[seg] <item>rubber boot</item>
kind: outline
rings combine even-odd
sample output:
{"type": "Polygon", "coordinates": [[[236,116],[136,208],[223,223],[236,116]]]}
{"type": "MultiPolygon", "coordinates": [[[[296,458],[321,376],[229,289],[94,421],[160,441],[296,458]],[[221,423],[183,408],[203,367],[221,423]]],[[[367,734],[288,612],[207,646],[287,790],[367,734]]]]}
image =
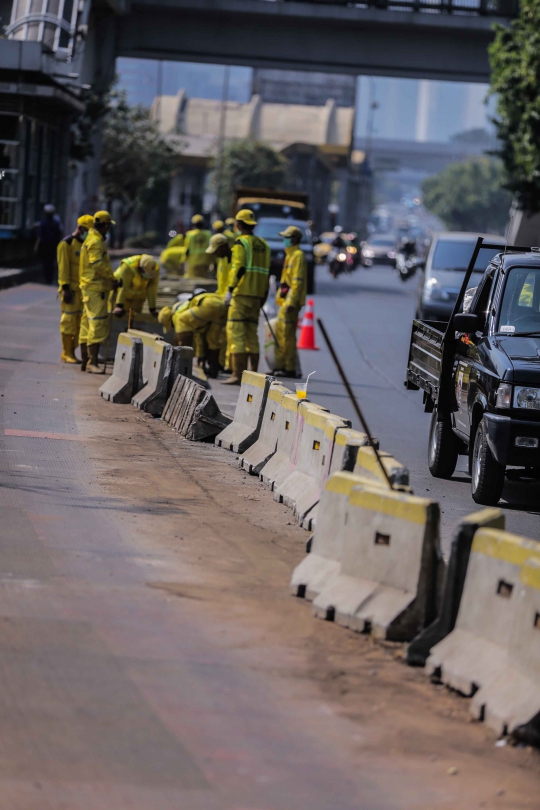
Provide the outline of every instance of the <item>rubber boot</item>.
{"type": "Polygon", "coordinates": [[[98,364],[98,358],[99,348],[100,344],[91,344],[88,346],[89,360],[86,370],[88,373],[97,374],[102,374],[103,370],[98,364]]]}
{"type": "Polygon", "coordinates": [[[208,367],[207,374],[208,377],[214,379],[218,377],[219,369],[219,349],[208,349],[207,356],[207,363],[208,367]]]}
{"type": "Polygon", "coordinates": [[[62,344],[61,362],[71,364],[75,364],[78,362],[73,352],[73,336],[66,334],[61,334],[62,344]]]}
{"type": "Polygon", "coordinates": [[[248,355],[249,365],[249,369],[252,371],[256,372],[258,371],[259,359],[260,355],[259,354],[249,353],[248,355]]]}
{"type": "Polygon", "coordinates": [[[81,355],[81,371],[86,371],[88,360],[88,348],[86,343],[80,343],[81,355]]]}
{"type": "Polygon", "coordinates": [[[237,354],[231,354],[231,362],[233,370],[230,378],[222,383],[224,385],[241,385],[241,381],[243,372],[247,367],[247,353],[239,353],[237,354]]]}

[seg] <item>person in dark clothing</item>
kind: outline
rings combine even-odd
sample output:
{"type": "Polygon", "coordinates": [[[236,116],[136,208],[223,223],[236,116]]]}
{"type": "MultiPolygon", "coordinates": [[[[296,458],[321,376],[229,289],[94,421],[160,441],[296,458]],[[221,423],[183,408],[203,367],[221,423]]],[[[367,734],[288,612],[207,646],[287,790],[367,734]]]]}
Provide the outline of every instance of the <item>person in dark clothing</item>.
{"type": "Polygon", "coordinates": [[[63,232],[59,218],[55,214],[55,209],[54,205],[48,204],[44,206],[44,216],[38,226],[38,237],[35,250],[42,263],[44,280],[45,284],[52,284],[54,280],[56,266],[57,248],[63,236],[63,232]]]}

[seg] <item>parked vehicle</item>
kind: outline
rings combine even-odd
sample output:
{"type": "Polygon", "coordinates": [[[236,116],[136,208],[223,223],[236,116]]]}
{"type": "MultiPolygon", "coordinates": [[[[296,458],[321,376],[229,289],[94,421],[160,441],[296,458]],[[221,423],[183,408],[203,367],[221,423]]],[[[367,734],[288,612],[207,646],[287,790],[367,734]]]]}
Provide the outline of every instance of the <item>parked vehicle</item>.
{"type": "MultiPolygon", "coordinates": [[[[434,235],[425,261],[425,271],[420,278],[416,316],[422,320],[438,320],[447,322],[453,310],[468,264],[479,234],[460,232],[442,232],[434,235]]],[[[474,277],[478,279],[496,251],[483,248],[478,257],[474,270],[474,277]]],[[[501,242],[501,236],[482,234],[484,240],[497,244],[501,242]]]]}
{"type": "Polygon", "coordinates": [[[501,497],[507,466],[521,469],[508,471],[508,476],[540,478],[540,250],[485,243],[479,238],[454,304],[450,322],[414,320],[410,345],[406,387],[413,390],[423,389],[425,410],[432,414],[428,455],[429,469],[434,477],[449,478],[453,475],[459,455],[468,455],[473,499],[480,504],[495,505],[501,497]],[[482,252],[493,256],[481,275],[476,269],[482,252]],[[461,311],[468,290],[468,305],[461,311]]]}
{"type": "Polygon", "coordinates": [[[232,214],[243,208],[249,208],[255,212],[257,219],[270,217],[308,221],[309,217],[309,197],[307,193],[283,190],[243,187],[238,187],[235,191],[232,214]]]}
{"type": "Polygon", "coordinates": [[[361,264],[366,267],[371,267],[376,264],[383,264],[395,266],[396,252],[396,243],[395,238],[387,234],[374,234],[361,244],[361,264]]]}
{"type": "Polygon", "coordinates": [[[303,235],[300,246],[306,255],[308,275],[308,294],[314,294],[314,268],[313,237],[307,221],[286,218],[260,217],[254,233],[267,241],[271,250],[271,261],[270,272],[279,280],[283,266],[285,254],[283,244],[283,238],[278,234],[290,225],[299,227],[303,235]]]}

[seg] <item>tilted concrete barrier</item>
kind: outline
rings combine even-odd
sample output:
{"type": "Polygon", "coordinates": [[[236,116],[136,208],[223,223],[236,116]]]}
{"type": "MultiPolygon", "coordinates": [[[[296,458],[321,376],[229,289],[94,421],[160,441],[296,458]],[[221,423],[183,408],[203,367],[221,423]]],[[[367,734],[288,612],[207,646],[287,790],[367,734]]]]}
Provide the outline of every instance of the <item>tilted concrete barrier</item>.
{"type": "Polygon", "coordinates": [[[447,566],[442,559],[439,567],[438,604],[438,614],[436,620],[422,631],[407,647],[407,663],[412,666],[424,666],[432,648],[454,629],[463,591],[471,548],[475,533],[481,528],[505,529],[505,518],[500,509],[486,508],[464,518],[458,526],[453,538],[447,566]]]}
{"type": "Polygon", "coordinates": [[[494,678],[475,693],[472,701],[471,712],[478,719],[482,719],[500,734],[513,733],[521,740],[538,745],[540,741],[540,553],[525,561],[520,572],[520,577],[515,587],[516,593],[515,610],[506,657],[502,668],[494,678]]]}
{"type": "Polygon", "coordinates": [[[339,575],[322,590],[313,602],[314,614],[320,618],[331,619],[344,626],[362,632],[370,630],[375,637],[401,641],[410,640],[436,616],[435,589],[439,552],[439,506],[435,502],[378,487],[373,489],[353,488],[349,497],[348,518],[344,532],[343,549],[339,575]]]}
{"type": "Polygon", "coordinates": [[[183,436],[192,441],[207,441],[223,430],[232,420],[228,417],[222,414],[213,397],[206,389],[195,381],[179,374],[176,379],[170,396],[167,402],[162,415],[163,421],[167,422],[183,436]]]}
{"type": "Polygon", "coordinates": [[[280,484],[294,469],[294,465],[291,461],[291,457],[297,432],[299,421],[298,409],[300,404],[295,394],[285,394],[278,405],[276,417],[277,425],[277,443],[275,453],[260,471],[260,479],[272,489],[280,484]]]}
{"type": "Polygon", "coordinates": [[[160,340],[156,340],[152,347],[143,346],[143,351],[150,355],[150,366],[148,380],[144,386],[132,399],[132,404],[139,409],[156,416],[161,416],[171,392],[179,368],[191,368],[192,363],[193,351],[190,347],[174,347],[160,340]]]}
{"type": "MultiPolygon", "coordinates": [[[[540,543],[502,531],[491,529],[481,529],[474,535],[459,612],[454,630],[433,648],[426,664],[426,672],[430,675],[436,674],[446,684],[468,696],[481,689],[487,694],[490,686],[504,668],[514,628],[520,590],[519,586],[522,567],[530,558],[540,561],[540,543]]],[[[479,694],[478,701],[486,700],[479,694]]]]}
{"type": "Polygon", "coordinates": [[[270,385],[262,419],[259,436],[256,442],[246,450],[240,461],[240,466],[253,475],[258,475],[263,467],[275,453],[277,448],[279,419],[278,418],[279,407],[283,398],[287,394],[292,396],[292,392],[280,382],[274,380],[270,385]]]}
{"type": "Polygon", "coordinates": [[[141,380],[140,389],[148,383],[154,362],[154,349],[156,341],[164,342],[159,334],[150,334],[138,329],[131,329],[127,331],[128,336],[136,337],[142,341],[143,347],[143,352],[141,368],[141,380]]]}
{"type": "Polygon", "coordinates": [[[122,332],[118,337],[112,375],[103,384],[99,390],[103,398],[114,403],[127,404],[138,391],[141,386],[141,373],[143,350],[142,340],[122,332]]]}
{"type": "Polygon", "coordinates": [[[280,485],[274,488],[274,498],[292,508],[296,517],[300,522],[319,500],[330,469],[335,436],[338,429],[350,427],[349,421],[328,413],[325,409],[311,403],[301,403],[298,411],[300,422],[290,459],[295,468],[280,485]]]}
{"type": "Polygon", "coordinates": [[[324,587],[339,575],[342,555],[345,529],[348,519],[349,497],[353,488],[361,486],[373,489],[378,487],[377,483],[371,482],[349,472],[336,472],[326,482],[319,504],[319,517],[310,544],[310,551],[294,570],[290,585],[290,592],[294,595],[312,601],[324,587]]]}
{"type": "Polygon", "coordinates": [[[216,444],[234,452],[242,453],[255,443],[259,436],[269,388],[274,378],[270,376],[249,371],[243,371],[241,386],[233,420],[230,425],[216,437],[216,444]]]}
{"type": "MultiPolygon", "coordinates": [[[[354,470],[355,474],[371,477],[386,483],[386,480],[378,462],[373,448],[369,446],[363,446],[358,448],[354,470]]],[[[392,483],[409,485],[409,471],[390,454],[384,451],[379,451],[379,455],[392,483]]]]}

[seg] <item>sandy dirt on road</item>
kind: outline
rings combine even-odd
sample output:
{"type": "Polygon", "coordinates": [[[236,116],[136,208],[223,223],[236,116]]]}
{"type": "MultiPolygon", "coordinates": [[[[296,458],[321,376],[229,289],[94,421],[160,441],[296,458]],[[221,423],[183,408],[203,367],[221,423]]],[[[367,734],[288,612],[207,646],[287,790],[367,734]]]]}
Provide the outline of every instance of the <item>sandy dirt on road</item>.
{"type": "Polygon", "coordinates": [[[496,746],[497,736],[485,725],[470,721],[467,700],[441,686],[431,684],[422,671],[408,668],[403,661],[404,645],[381,643],[312,617],[310,603],[289,596],[288,585],[293,567],[303,558],[308,534],[295,524],[290,510],[274,501],[271,493],[258,480],[239,470],[235,455],[210,445],[194,444],[181,439],[165,424],[127,406],[111,405],[95,395],[100,378],[85,377],[84,384],[78,386],[79,430],[90,438],[91,455],[99,488],[126,506],[118,512],[121,530],[142,554],[152,551],[154,562],[149,565],[148,586],[162,590],[168,597],[181,600],[206,621],[220,643],[236,651],[243,665],[267,679],[269,687],[305,712],[306,700],[328,712],[329,743],[379,767],[386,766],[390,782],[405,772],[422,787],[422,797],[407,796],[407,807],[451,810],[540,808],[540,753],[527,748],[496,746]],[[450,794],[460,800],[440,801],[451,783],[450,794]],[[432,790],[433,803],[425,802],[432,790]]]}

